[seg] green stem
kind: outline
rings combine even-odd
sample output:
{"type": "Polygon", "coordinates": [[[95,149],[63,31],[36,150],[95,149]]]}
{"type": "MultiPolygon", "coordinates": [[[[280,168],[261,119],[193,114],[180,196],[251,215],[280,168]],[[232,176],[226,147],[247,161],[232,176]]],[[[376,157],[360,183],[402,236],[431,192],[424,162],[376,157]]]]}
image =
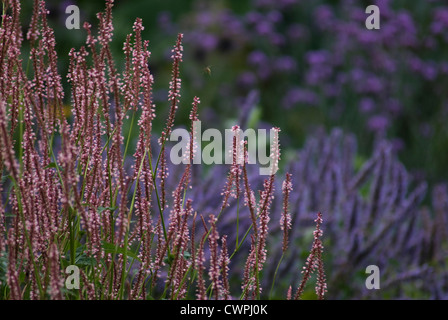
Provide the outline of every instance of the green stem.
{"type": "Polygon", "coordinates": [[[125,160],[128,148],[131,139],[131,135],[133,127],[135,116],[136,111],[134,109],[131,121],[129,130],[128,135],[124,152],[123,157],[123,164],[125,160]]]}
{"type": "MultiPolygon", "coordinates": [[[[163,229],[164,236],[166,243],[168,240],[168,238],[165,223],[163,214],[164,208],[162,208],[162,207],[157,187],[155,183],[156,168],[153,170],[151,159],[149,159],[149,163],[150,169],[152,173],[152,177],[154,184],[154,190],[156,194],[157,202],[159,210],[159,214],[160,216],[161,222],[163,229]]],[[[168,255],[170,255],[170,249],[168,245],[167,244],[168,255]]]]}
{"type": "MultiPolygon", "coordinates": [[[[143,156],[140,163],[134,190],[130,208],[128,213],[126,230],[125,234],[124,245],[124,249],[122,267],[122,276],[120,290],[119,298],[122,299],[124,291],[124,287],[127,274],[126,269],[127,255],[130,226],[130,220],[132,216],[132,213],[134,206],[136,195],[138,188],[139,180],[148,149],[146,148],[143,156]]],[[[118,248],[118,244],[116,245],[116,252],[118,248]]]]}
{"type": "Polygon", "coordinates": [[[235,247],[238,247],[239,245],[239,195],[237,198],[237,214],[236,231],[236,243],[235,247]]]}
{"type": "Polygon", "coordinates": [[[75,253],[76,249],[75,238],[75,230],[74,219],[71,208],[69,208],[69,217],[70,237],[70,254],[71,264],[74,265],[75,265],[75,253]]]}
{"type": "Polygon", "coordinates": [[[273,290],[277,275],[280,265],[284,257],[284,252],[283,252],[276,268],[274,275],[273,280],[270,291],[269,295],[269,299],[271,299],[273,290]]]}

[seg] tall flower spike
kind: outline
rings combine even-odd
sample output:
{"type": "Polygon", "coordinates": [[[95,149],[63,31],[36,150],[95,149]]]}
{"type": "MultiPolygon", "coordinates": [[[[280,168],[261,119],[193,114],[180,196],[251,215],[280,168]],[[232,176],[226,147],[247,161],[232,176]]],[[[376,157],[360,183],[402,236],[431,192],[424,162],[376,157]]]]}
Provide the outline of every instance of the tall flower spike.
{"type": "Polygon", "coordinates": [[[175,116],[179,101],[181,84],[180,73],[179,68],[182,61],[182,55],[183,49],[182,42],[183,34],[179,32],[176,43],[172,51],[173,66],[172,67],[172,75],[168,97],[169,102],[171,103],[170,110],[166,126],[160,137],[159,142],[161,146],[161,151],[160,149],[161,156],[160,158],[161,164],[158,170],[158,176],[160,177],[161,185],[162,208],[166,206],[165,185],[166,178],[168,177],[168,168],[166,163],[165,142],[169,138],[174,122],[175,116]]]}
{"type": "MultiPolygon", "coordinates": [[[[5,251],[6,244],[6,240],[4,236],[5,234],[6,236],[7,232],[5,221],[5,211],[1,195],[0,198],[0,258],[2,257],[5,251]]],[[[0,172],[3,172],[2,163],[2,153],[0,149],[0,172]]],[[[3,193],[3,188],[1,183],[0,185],[0,195],[4,194],[3,193]]]]}
{"type": "Polygon", "coordinates": [[[231,172],[234,177],[235,193],[233,197],[238,198],[240,193],[240,179],[242,171],[241,166],[244,160],[244,141],[242,141],[240,137],[241,133],[241,129],[238,125],[232,126],[232,131],[234,135],[233,137],[232,154],[232,163],[231,172]]]}
{"type": "Polygon", "coordinates": [[[292,286],[289,286],[287,293],[286,300],[291,300],[292,296],[292,286]]]}
{"type": "Polygon", "coordinates": [[[204,245],[207,232],[205,232],[202,238],[198,249],[196,261],[196,269],[198,274],[197,285],[197,299],[200,300],[205,300],[207,299],[205,286],[205,281],[203,276],[204,270],[204,264],[205,260],[204,255],[204,245]]]}
{"type": "Polygon", "coordinates": [[[304,267],[302,272],[303,276],[302,280],[293,299],[299,299],[303,293],[305,286],[307,282],[310,278],[311,274],[317,270],[318,274],[317,276],[316,291],[318,299],[322,300],[327,289],[326,280],[323,263],[322,257],[323,247],[320,237],[322,237],[323,233],[320,227],[323,221],[321,212],[319,212],[315,220],[316,224],[316,228],[313,233],[314,239],[311,250],[306,262],[306,266],[304,267]]]}
{"type": "Polygon", "coordinates": [[[245,187],[244,192],[245,206],[249,206],[250,216],[251,214],[252,225],[254,230],[254,234],[257,235],[258,231],[257,232],[257,227],[255,209],[255,203],[256,203],[254,194],[251,188],[249,183],[246,165],[248,162],[248,160],[247,141],[245,141],[244,148],[244,153],[243,174],[243,178],[245,187]]]}
{"type": "Polygon", "coordinates": [[[280,227],[283,232],[283,242],[282,249],[284,253],[287,249],[288,245],[288,233],[291,228],[291,216],[288,211],[289,197],[291,191],[293,190],[291,178],[293,176],[289,173],[286,173],[286,178],[282,185],[283,199],[283,207],[282,214],[280,222],[280,227]]]}
{"type": "Polygon", "coordinates": [[[7,127],[8,120],[6,110],[6,104],[0,96],[0,140],[1,144],[0,145],[0,153],[2,153],[3,161],[4,165],[11,175],[17,183],[19,176],[19,166],[16,160],[13,145],[7,127]]]}
{"type": "Polygon", "coordinates": [[[60,276],[61,272],[60,271],[59,252],[58,251],[57,246],[54,242],[50,247],[48,256],[50,264],[50,295],[53,300],[62,300],[62,295],[61,290],[62,284],[62,280],[60,276]]]}
{"type": "Polygon", "coordinates": [[[13,229],[10,229],[7,236],[7,240],[9,249],[8,260],[8,269],[6,273],[6,281],[9,286],[10,290],[10,298],[13,300],[22,300],[21,290],[19,282],[19,273],[16,267],[15,269],[16,261],[16,248],[17,242],[14,235],[13,229]]]}
{"type": "Polygon", "coordinates": [[[227,235],[223,235],[221,238],[222,245],[221,250],[219,261],[220,269],[221,267],[222,279],[222,290],[221,295],[224,300],[228,300],[230,292],[230,286],[228,278],[229,266],[230,260],[228,255],[227,242],[227,235]]]}
{"type": "Polygon", "coordinates": [[[272,163],[271,164],[271,175],[275,174],[278,170],[279,166],[280,154],[281,156],[280,147],[279,136],[280,128],[276,127],[273,128],[274,134],[271,149],[271,153],[270,155],[272,163]]]}
{"type": "Polygon", "coordinates": [[[179,103],[181,83],[180,74],[179,68],[182,61],[183,52],[183,48],[182,44],[183,34],[179,32],[176,43],[172,51],[173,66],[172,67],[172,77],[170,82],[170,86],[168,95],[168,99],[171,104],[168,118],[165,130],[162,133],[160,144],[164,141],[169,138],[174,122],[175,115],[179,103]]]}
{"type": "Polygon", "coordinates": [[[196,95],[193,100],[192,107],[189,118],[190,118],[191,122],[191,127],[190,140],[188,145],[187,146],[186,151],[187,151],[185,155],[184,156],[187,163],[191,165],[192,163],[198,148],[198,141],[194,140],[197,136],[198,132],[197,132],[199,128],[196,124],[196,121],[198,121],[198,107],[200,103],[200,100],[196,95]]]}
{"type": "Polygon", "coordinates": [[[232,127],[233,140],[232,141],[232,149],[229,150],[232,159],[232,163],[225,187],[221,195],[223,195],[223,201],[221,209],[222,210],[229,205],[229,200],[230,196],[234,197],[235,199],[239,197],[240,191],[240,180],[242,172],[241,166],[244,162],[244,141],[240,139],[240,127],[236,125],[232,127]]]}
{"type": "Polygon", "coordinates": [[[198,123],[198,107],[200,103],[200,99],[195,96],[193,100],[191,113],[189,117],[191,121],[191,130],[189,140],[189,142],[186,147],[186,150],[183,156],[183,162],[187,164],[185,171],[186,178],[185,179],[185,188],[188,188],[188,184],[190,183],[191,173],[195,155],[197,152],[199,147],[198,145],[198,141],[196,141],[198,134],[201,134],[197,131],[201,128],[197,125],[198,123]]]}
{"type": "Polygon", "coordinates": [[[256,239],[253,233],[251,236],[251,246],[248,257],[247,257],[243,274],[243,282],[241,287],[242,291],[242,295],[243,299],[248,299],[249,293],[253,291],[255,282],[256,282],[254,272],[254,268],[256,264],[256,249],[257,251],[256,243],[256,239]]]}
{"type": "Polygon", "coordinates": [[[258,271],[261,271],[264,263],[266,260],[266,256],[267,252],[266,248],[266,244],[268,233],[268,226],[270,219],[269,213],[271,204],[274,197],[274,175],[272,175],[264,181],[264,188],[260,195],[259,205],[257,214],[260,218],[259,226],[258,231],[257,255],[258,263],[258,271]]]}
{"type": "Polygon", "coordinates": [[[212,290],[214,290],[214,295],[216,300],[218,300],[220,291],[221,291],[220,272],[218,257],[218,244],[217,242],[219,237],[218,232],[216,226],[216,219],[214,215],[210,215],[209,222],[211,226],[210,228],[211,230],[209,238],[210,255],[210,259],[209,276],[212,282],[212,290]]]}

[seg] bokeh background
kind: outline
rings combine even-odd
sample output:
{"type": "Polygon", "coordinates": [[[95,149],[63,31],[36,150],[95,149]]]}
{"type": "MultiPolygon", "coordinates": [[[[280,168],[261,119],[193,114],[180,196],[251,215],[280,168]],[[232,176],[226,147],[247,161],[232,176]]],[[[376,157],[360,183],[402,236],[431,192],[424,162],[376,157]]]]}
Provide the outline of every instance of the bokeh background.
{"type": "MultiPolygon", "coordinates": [[[[253,124],[259,121],[282,128],[283,146],[297,148],[302,147],[306,136],[321,126],[327,129],[338,127],[357,136],[360,142],[359,151],[360,161],[370,153],[376,140],[386,137],[393,142],[400,159],[417,179],[425,179],[434,183],[447,180],[448,144],[448,94],[448,7],[445,1],[390,1],[318,0],[314,1],[292,0],[216,0],[212,1],[190,0],[117,0],[114,13],[115,36],[113,45],[116,58],[120,57],[125,36],[132,31],[132,24],[136,17],[141,17],[145,26],[144,37],[151,41],[151,67],[156,79],[156,100],[165,101],[170,67],[170,50],[179,31],[185,34],[184,63],[181,70],[183,78],[183,104],[188,105],[195,94],[201,97],[202,118],[215,127],[228,127],[242,112],[246,112],[253,124]],[[381,30],[367,30],[365,26],[365,8],[372,3],[378,5],[381,13],[381,30]]],[[[67,53],[71,47],[79,48],[85,41],[85,30],[69,30],[65,28],[65,8],[70,4],[77,4],[81,11],[81,20],[96,24],[95,14],[104,8],[103,1],[71,0],[67,1],[47,0],[60,52],[67,53]]],[[[31,0],[23,4],[25,16],[31,14],[31,0]]],[[[61,54],[60,59],[61,71],[65,71],[68,60],[61,54]]],[[[184,108],[184,120],[189,108],[184,108]]]]}
{"type": "MultiPolygon", "coordinates": [[[[171,65],[170,52],[178,33],[184,33],[184,61],[181,67],[182,85],[182,97],[177,124],[187,121],[191,103],[195,94],[201,98],[200,119],[210,128],[224,129],[238,123],[245,128],[260,128],[281,127],[282,158],[286,163],[307,140],[323,132],[333,132],[335,128],[357,139],[354,169],[362,168],[382,140],[391,142],[393,151],[409,173],[414,185],[426,180],[429,189],[422,203],[430,204],[433,187],[444,185],[448,179],[448,5],[445,0],[406,1],[402,0],[312,0],[147,0],[116,0],[114,11],[114,30],[113,52],[117,62],[123,57],[122,48],[126,35],[131,32],[136,17],[142,18],[145,29],[142,36],[150,41],[151,59],[150,66],[155,78],[155,102],[161,119],[168,107],[166,102],[171,65]],[[381,12],[380,30],[369,30],[365,28],[366,6],[376,4],[381,12]]],[[[50,11],[50,22],[55,30],[61,73],[67,72],[69,48],[85,45],[85,30],[69,30],[65,28],[65,8],[72,3],[78,5],[81,11],[81,21],[88,21],[96,27],[95,13],[104,9],[103,1],[80,0],[61,1],[47,0],[47,6],[50,11]]],[[[32,1],[23,2],[24,29],[32,10],[32,1]]],[[[160,128],[164,122],[156,121],[160,128]]]]}

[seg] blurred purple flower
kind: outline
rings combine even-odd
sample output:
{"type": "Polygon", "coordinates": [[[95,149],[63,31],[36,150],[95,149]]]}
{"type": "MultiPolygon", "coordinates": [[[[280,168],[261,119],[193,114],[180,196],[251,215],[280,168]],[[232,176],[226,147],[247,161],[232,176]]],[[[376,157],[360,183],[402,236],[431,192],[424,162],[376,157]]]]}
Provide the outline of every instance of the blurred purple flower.
{"type": "Polygon", "coordinates": [[[415,56],[411,56],[408,60],[407,62],[411,69],[415,72],[421,75],[424,79],[428,81],[432,81],[436,79],[438,72],[438,68],[441,66],[438,66],[436,62],[430,61],[425,61],[423,60],[419,57],[415,56]]]}
{"type": "Polygon", "coordinates": [[[382,81],[379,77],[372,75],[371,75],[365,79],[365,84],[364,89],[363,91],[367,93],[379,93],[382,91],[383,91],[384,86],[382,81]]]}
{"type": "Polygon", "coordinates": [[[388,54],[384,52],[377,52],[373,58],[373,61],[374,65],[388,73],[395,73],[397,69],[397,67],[398,61],[397,61],[392,57],[388,54]]]}
{"type": "Polygon", "coordinates": [[[269,59],[265,53],[257,50],[248,55],[248,61],[249,65],[256,67],[256,74],[261,78],[259,79],[266,80],[271,74],[271,67],[269,61],[269,59]]]}
{"type": "Polygon", "coordinates": [[[164,33],[169,34],[173,34],[175,30],[172,19],[171,12],[165,11],[161,11],[157,16],[157,23],[159,27],[164,33]]]}
{"type": "Polygon", "coordinates": [[[286,94],[282,102],[283,106],[287,109],[291,108],[295,105],[300,103],[313,106],[317,105],[318,101],[318,98],[316,94],[310,90],[302,88],[296,87],[291,89],[290,89],[286,94]]]}
{"type": "Polygon", "coordinates": [[[395,138],[391,139],[392,150],[395,152],[398,152],[404,149],[405,148],[405,144],[403,140],[399,138],[395,138]]]}
{"type": "Polygon", "coordinates": [[[371,31],[371,30],[366,29],[362,29],[357,32],[359,42],[366,45],[370,45],[379,42],[381,35],[380,33],[372,32],[371,31]]]}
{"type": "Polygon", "coordinates": [[[267,65],[268,61],[268,59],[265,53],[261,51],[257,50],[252,52],[251,52],[248,57],[248,62],[250,65],[257,66],[267,65]]]}
{"type": "Polygon", "coordinates": [[[448,26],[448,8],[446,8],[440,7],[442,8],[437,8],[437,10],[435,10],[433,20],[431,26],[430,26],[432,33],[437,34],[441,34],[442,32],[447,30],[448,26]]]}
{"type": "Polygon", "coordinates": [[[275,10],[268,12],[268,14],[266,15],[266,19],[270,21],[270,22],[275,24],[276,23],[280,23],[283,18],[283,16],[281,12],[277,10],[275,10]]]}
{"type": "Polygon", "coordinates": [[[206,51],[211,51],[215,49],[218,42],[218,41],[217,37],[213,34],[207,33],[203,33],[205,34],[200,35],[201,39],[201,41],[199,42],[203,49],[208,50],[206,51]]]}
{"type": "Polygon", "coordinates": [[[249,11],[245,16],[245,20],[250,24],[255,24],[260,21],[263,20],[263,15],[260,13],[256,11],[249,11]]]}
{"type": "Polygon", "coordinates": [[[402,112],[403,108],[401,103],[398,99],[394,98],[391,98],[387,100],[385,104],[386,108],[386,109],[391,115],[396,116],[400,114],[402,112]]]}
{"type": "Polygon", "coordinates": [[[318,51],[311,51],[306,54],[306,60],[310,66],[310,68],[307,73],[305,77],[308,84],[313,85],[318,85],[329,80],[332,73],[332,68],[330,64],[330,56],[328,52],[323,50],[318,51]]]}
{"type": "Polygon", "coordinates": [[[255,29],[259,36],[265,36],[270,34],[273,32],[273,28],[272,24],[269,21],[263,20],[261,21],[260,21],[255,25],[255,29]]]}
{"type": "Polygon", "coordinates": [[[294,72],[297,66],[296,60],[290,56],[281,56],[275,60],[275,67],[277,71],[284,72],[294,72]]]}
{"type": "Polygon", "coordinates": [[[362,113],[368,113],[372,112],[375,108],[375,103],[373,99],[369,98],[362,98],[359,105],[359,108],[362,113]]]}
{"type": "Polygon", "coordinates": [[[251,88],[256,84],[257,80],[257,79],[254,73],[249,71],[245,71],[240,74],[237,81],[238,85],[244,88],[251,88]]]}
{"type": "Polygon", "coordinates": [[[262,80],[265,80],[269,78],[271,74],[271,67],[269,61],[269,59],[265,53],[261,51],[257,50],[249,54],[248,58],[247,58],[249,65],[256,67],[255,73],[256,73],[258,77],[262,80]]]}
{"type": "Polygon", "coordinates": [[[254,2],[256,7],[274,7],[282,8],[282,9],[297,3],[300,0],[255,0],[254,2]]]}
{"type": "Polygon", "coordinates": [[[367,125],[370,130],[376,132],[383,132],[388,128],[390,124],[389,120],[386,116],[380,115],[374,115],[368,119],[368,123],[367,125]]]}
{"type": "Polygon", "coordinates": [[[417,30],[414,22],[412,16],[408,12],[404,11],[400,11],[396,17],[395,20],[398,25],[397,29],[400,30],[400,35],[401,35],[399,39],[400,43],[404,46],[414,46],[418,43],[417,36],[417,30]]]}
{"type": "Polygon", "coordinates": [[[314,11],[314,19],[318,22],[318,26],[322,28],[323,29],[328,29],[333,27],[334,25],[334,15],[333,11],[329,5],[319,5],[314,11]]]}
{"type": "Polygon", "coordinates": [[[327,51],[323,50],[319,50],[317,51],[309,51],[306,55],[306,59],[309,64],[314,65],[318,65],[323,64],[327,62],[329,58],[329,54],[327,51]]]}
{"type": "Polygon", "coordinates": [[[206,28],[211,25],[215,22],[215,20],[213,16],[210,12],[206,11],[201,11],[203,12],[199,12],[196,16],[196,22],[199,23],[197,24],[203,28],[206,28]]]}
{"type": "Polygon", "coordinates": [[[440,73],[447,74],[448,74],[448,62],[444,61],[439,64],[439,69],[440,73]]]}
{"type": "Polygon", "coordinates": [[[433,135],[434,131],[434,130],[430,123],[426,122],[420,124],[419,129],[420,134],[424,137],[426,138],[430,138],[433,135]]]}
{"type": "Polygon", "coordinates": [[[292,23],[294,24],[289,25],[288,30],[287,28],[286,34],[291,40],[295,41],[308,39],[309,35],[309,31],[308,28],[302,25],[297,23],[292,23]]]}
{"type": "Polygon", "coordinates": [[[234,15],[231,11],[227,10],[224,11],[220,13],[220,23],[223,28],[223,33],[227,34],[240,37],[244,35],[245,31],[243,23],[239,17],[234,15]]]}
{"type": "Polygon", "coordinates": [[[277,47],[284,45],[286,41],[284,35],[281,34],[277,32],[274,32],[270,34],[269,33],[268,38],[272,46],[277,47]]]}
{"type": "Polygon", "coordinates": [[[435,80],[437,76],[438,72],[436,63],[434,62],[428,61],[423,64],[423,67],[421,71],[422,75],[426,80],[431,81],[435,80]]]}

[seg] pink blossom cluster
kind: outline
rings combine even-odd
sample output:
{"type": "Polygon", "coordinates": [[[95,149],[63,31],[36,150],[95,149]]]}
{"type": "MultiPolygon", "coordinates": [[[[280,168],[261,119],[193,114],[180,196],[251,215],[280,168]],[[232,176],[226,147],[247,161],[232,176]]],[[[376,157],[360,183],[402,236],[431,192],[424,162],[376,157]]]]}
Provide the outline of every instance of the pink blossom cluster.
{"type": "MultiPolygon", "coordinates": [[[[7,260],[5,289],[0,294],[10,299],[150,299],[187,299],[194,295],[199,299],[232,299],[232,272],[241,272],[241,298],[259,298],[263,288],[260,279],[268,258],[272,206],[280,155],[279,128],[275,128],[270,155],[274,159],[272,171],[257,195],[250,185],[247,170],[247,141],[242,140],[240,126],[233,126],[232,161],[217,212],[200,211],[195,199],[194,186],[201,182],[192,161],[200,147],[194,143],[195,123],[199,118],[200,98],[194,97],[190,114],[191,125],[190,140],[185,156],[189,161],[177,171],[172,170],[166,157],[168,138],[174,126],[181,90],[180,66],[183,52],[183,35],[179,33],[172,51],[172,71],[168,97],[169,112],[165,127],[156,140],[153,125],[157,113],[152,91],[154,78],[148,66],[151,55],[148,41],[144,40],[142,19],[137,18],[123,45],[123,70],[117,66],[110,49],[114,27],[112,21],[113,0],[107,0],[104,12],[98,14],[99,26],[96,35],[89,23],[83,24],[87,37],[84,47],[70,50],[67,77],[70,92],[65,95],[59,70],[55,35],[47,20],[48,11],[43,0],[36,0],[27,36],[30,46],[30,66],[33,70],[31,77],[22,68],[21,52],[20,1],[6,1],[0,31],[0,256],[7,260]],[[245,236],[233,243],[230,233],[221,231],[223,215],[242,195],[251,215],[240,218],[250,222],[245,236]],[[82,288],[75,292],[64,287],[65,266],[78,266],[82,288]],[[234,255],[250,243],[251,247],[244,268],[231,270],[234,255]],[[124,125],[135,123],[138,131],[133,152],[129,151],[131,136],[124,137],[124,125]],[[174,185],[169,183],[173,175],[178,179],[174,185]]],[[[321,256],[321,218],[319,214],[312,253],[309,264],[319,271],[317,295],[322,298],[326,289],[321,256]]],[[[284,231],[284,252],[287,247],[287,231],[292,227],[288,206],[293,177],[287,173],[283,186],[283,211],[279,227],[284,231]]]]}

